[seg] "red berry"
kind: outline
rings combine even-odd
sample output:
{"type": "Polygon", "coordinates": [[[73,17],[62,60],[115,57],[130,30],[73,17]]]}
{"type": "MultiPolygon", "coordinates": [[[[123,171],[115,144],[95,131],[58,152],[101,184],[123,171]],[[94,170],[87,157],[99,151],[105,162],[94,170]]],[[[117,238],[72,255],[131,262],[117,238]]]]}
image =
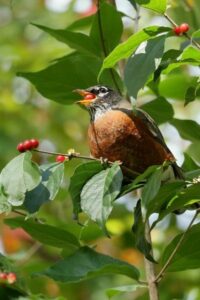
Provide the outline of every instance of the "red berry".
{"type": "Polygon", "coordinates": [[[36,139],[31,139],[30,141],[32,145],[33,150],[34,149],[38,147],[39,145],[39,141],[36,139]]]}
{"type": "Polygon", "coordinates": [[[188,31],[189,29],[189,25],[187,23],[183,23],[180,25],[180,29],[182,33],[184,33],[188,31]]]}
{"type": "Polygon", "coordinates": [[[17,276],[16,278],[16,274],[11,272],[12,273],[7,274],[7,282],[10,284],[14,284],[12,283],[16,282],[17,276]]]}
{"type": "Polygon", "coordinates": [[[180,26],[177,26],[173,28],[174,33],[179,36],[180,34],[181,36],[182,32],[180,26]]]}
{"type": "Polygon", "coordinates": [[[24,145],[24,143],[19,143],[17,146],[17,150],[20,152],[25,152],[26,151],[24,145]]]}
{"type": "Polygon", "coordinates": [[[89,93],[85,95],[84,99],[87,100],[91,100],[97,97],[95,95],[91,93],[92,94],[89,93]]]}
{"type": "Polygon", "coordinates": [[[56,158],[56,162],[64,162],[66,158],[66,157],[62,155],[58,155],[56,158]]]}
{"type": "Polygon", "coordinates": [[[30,140],[26,140],[23,144],[25,151],[27,150],[31,150],[32,148],[32,144],[30,140]]]}
{"type": "Polygon", "coordinates": [[[0,279],[5,280],[7,279],[7,274],[3,272],[1,272],[0,275],[0,279]]]}

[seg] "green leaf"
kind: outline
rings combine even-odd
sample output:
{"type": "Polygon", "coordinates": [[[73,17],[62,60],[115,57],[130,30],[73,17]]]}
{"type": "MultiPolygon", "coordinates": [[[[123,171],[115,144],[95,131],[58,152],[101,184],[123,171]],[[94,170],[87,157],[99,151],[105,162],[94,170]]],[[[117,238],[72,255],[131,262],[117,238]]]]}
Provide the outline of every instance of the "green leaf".
{"type": "Polygon", "coordinates": [[[44,26],[37,24],[31,24],[33,25],[44,31],[48,33],[59,41],[64,43],[68,45],[69,47],[80,51],[81,52],[92,55],[99,55],[100,53],[99,49],[95,46],[92,39],[88,36],[82,33],[78,32],[74,32],[67,29],[62,29],[64,30],[58,29],[54,29],[44,26]]]}
{"type": "Polygon", "coordinates": [[[195,141],[187,148],[187,152],[192,158],[193,159],[199,164],[200,164],[200,143],[199,141],[195,141]]]}
{"type": "Polygon", "coordinates": [[[133,279],[138,280],[139,276],[139,272],[134,266],[127,263],[111,257],[106,255],[101,254],[87,247],[82,247],[72,255],[67,257],[64,259],[59,261],[48,269],[35,275],[45,275],[55,280],[67,283],[78,282],[95,277],[102,275],[119,274],[127,276],[133,279]]]}
{"type": "Polygon", "coordinates": [[[90,218],[96,222],[105,230],[105,223],[112,210],[114,201],[120,192],[123,176],[120,168],[118,164],[113,164],[112,167],[106,169],[93,176],[84,186],[81,193],[81,208],[90,218]]]}
{"type": "Polygon", "coordinates": [[[185,106],[191,102],[193,102],[196,98],[196,87],[194,86],[192,86],[188,88],[185,95],[185,101],[184,106],[185,106]]]}
{"type": "Polygon", "coordinates": [[[59,248],[76,247],[76,248],[80,246],[79,242],[75,236],[71,233],[66,230],[53,226],[49,225],[36,223],[30,220],[24,220],[24,218],[12,218],[8,219],[5,219],[4,222],[12,228],[16,228],[20,227],[24,229],[33,239],[37,240],[43,244],[59,248]]]}
{"type": "Polygon", "coordinates": [[[126,184],[128,185],[122,186],[122,188],[120,194],[117,196],[120,197],[136,189],[143,187],[145,183],[147,178],[156,170],[158,166],[156,165],[155,165],[148,167],[144,172],[135,178],[132,183],[126,184]]]}
{"type": "Polygon", "coordinates": [[[164,97],[169,98],[181,100],[185,99],[185,95],[188,88],[194,84],[195,81],[196,83],[196,77],[192,77],[185,73],[181,72],[173,74],[171,74],[163,79],[159,84],[159,94],[164,97]]]}
{"type": "Polygon", "coordinates": [[[161,166],[159,166],[150,176],[147,181],[142,190],[141,201],[142,201],[142,205],[148,208],[152,200],[157,194],[160,188],[161,184],[162,177],[163,171],[163,167],[161,166]]]}
{"type": "Polygon", "coordinates": [[[192,46],[189,46],[183,50],[181,57],[182,60],[185,60],[190,59],[191,61],[195,60],[195,61],[200,63],[200,53],[199,49],[196,48],[192,46]]]}
{"type": "Polygon", "coordinates": [[[122,293],[127,293],[131,292],[131,293],[135,291],[139,288],[147,288],[147,286],[143,285],[136,284],[132,284],[132,285],[121,286],[107,289],[106,292],[106,294],[108,297],[110,299],[115,296],[122,293]]]}
{"type": "Polygon", "coordinates": [[[165,74],[169,74],[173,70],[186,65],[194,65],[198,66],[200,63],[200,55],[199,50],[191,46],[190,46],[186,48],[185,48],[179,57],[175,61],[170,63],[165,69],[163,73],[165,74]]]}
{"type": "Polygon", "coordinates": [[[200,175],[200,169],[196,169],[185,173],[185,175],[186,179],[191,180],[192,180],[199,177],[200,175]]]}
{"type": "Polygon", "coordinates": [[[8,201],[6,196],[3,191],[3,188],[0,184],[0,214],[4,213],[8,213],[11,212],[12,208],[11,204],[8,201]]]}
{"type": "Polygon", "coordinates": [[[174,127],[175,126],[179,133],[182,138],[187,140],[194,141],[199,141],[200,139],[200,125],[196,122],[192,120],[184,120],[178,119],[174,119],[170,121],[170,125],[171,123],[174,127]]]}
{"type": "Polygon", "coordinates": [[[154,82],[158,79],[163,71],[164,70],[178,58],[182,53],[182,51],[175,49],[170,49],[164,53],[160,64],[156,71],[155,70],[154,77],[154,82]]]}
{"type": "MultiPolygon", "coordinates": [[[[74,89],[80,88],[86,88],[93,85],[97,84],[97,76],[99,72],[101,65],[102,61],[96,57],[90,55],[82,54],[78,52],[74,52],[60,59],[55,60],[52,64],[45,69],[38,72],[26,73],[18,73],[18,76],[21,76],[29,80],[43,96],[50,99],[63,104],[70,104],[81,97],[73,92],[74,89]]],[[[114,87],[113,79],[111,78],[110,72],[106,71],[102,75],[100,83],[103,83],[109,86],[114,87]]],[[[118,76],[118,82],[121,86],[121,81],[118,76]]]]}
{"type": "Polygon", "coordinates": [[[53,200],[58,192],[61,184],[63,180],[64,172],[64,164],[60,163],[55,163],[51,164],[45,165],[40,166],[40,168],[42,176],[42,180],[37,187],[36,187],[32,190],[26,193],[26,195],[24,203],[25,208],[27,209],[29,213],[34,213],[38,211],[41,205],[48,201],[53,200]]]}
{"type": "Polygon", "coordinates": [[[93,41],[94,45],[97,49],[101,49],[101,50],[104,54],[104,56],[110,53],[111,50],[119,43],[123,30],[123,26],[120,12],[117,11],[113,5],[107,4],[105,1],[104,3],[100,3],[100,11],[96,13],[94,17],[91,29],[90,36],[93,41]]]}
{"type": "Polygon", "coordinates": [[[196,82],[194,82],[192,86],[188,87],[188,88],[185,95],[185,101],[184,106],[188,105],[189,103],[194,101],[198,96],[198,92],[200,85],[199,81],[198,83],[199,78],[197,76],[196,78],[196,82]]]}
{"type": "MultiPolygon", "coordinates": [[[[176,184],[174,182],[174,186],[175,187],[171,186],[171,191],[167,191],[168,186],[166,186],[166,190],[164,187],[161,194],[159,192],[156,197],[155,202],[162,201],[162,197],[163,199],[163,206],[159,208],[161,208],[158,219],[153,223],[152,228],[168,214],[177,210],[180,211],[185,211],[187,208],[192,209],[190,208],[196,209],[196,207],[195,203],[199,203],[200,202],[199,195],[200,191],[199,184],[195,184],[187,188],[185,187],[184,189],[184,182],[180,182],[176,184]],[[163,192],[166,192],[166,195],[163,194],[163,192]],[[161,197],[159,201],[159,196],[161,197]]],[[[153,212],[152,208],[148,213],[148,215],[153,212]]]]}
{"type": "Polygon", "coordinates": [[[134,211],[134,224],[132,228],[132,231],[134,235],[135,240],[135,244],[136,248],[140,250],[145,256],[147,259],[153,262],[155,262],[152,256],[151,251],[152,251],[151,244],[146,240],[145,235],[145,221],[144,223],[141,207],[141,201],[140,199],[137,203],[137,204],[134,211]]]}
{"type": "Polygon", "coordinates": [[[167,207],[167,211],[171,212],[172,211],[176,211],[174,210],[180,209],[186,206],[191,206],[189,205],[198,202],[200,202],[200,183],[196,183],[180,191],[172,200],[167,207]]]}
{"type": "Polygon", "coordinates": [[[129,38],[124,42],[118,45],[104,60],[100,73],[105,69],[107,68],[111,68],[119,61],[123,59],[127,58],[132,54],[133,54],[137,47],[143,42],[152,38],[161,33],[170,31],[171,29],[172,28],[155,26],[150,26],[136,33],[129,38]]]}
{"type": "Polygon", "coordinates": [[[199,167],[191,157],[186,153],[184,153],[184,160],[183,164],[181,168],[186,172],[194,170],[198,168],[199,167]]]}
{"type": "Polygon", "coordinates": [[[2,171],[0,175],[0,180],[3,190],[3,191],[7,198],[9,203],[14,206],[19,206],[23,204],[25,197],[25,193],[32,190],[40,183],[41,179],[41,175],[38,166],[31,159],[32,156],[30,152],[26,152],[16,157],[8,163],[2,171]]]}
{"type": "MultiPolygon", "coordinates": [[[[191,228],[186,234],[178,250],[174,256],[167,269],[168,272],[174,272],[200,268],[200,246],[199,248],[200,240],[200,224],[196,224],[191,227],[191,228]]],[[[183,234],[179,234],[179,235],[175,237],[172,241],[166,248],[164,251],[162,258],[162,265],[164,265],[167,261],[183,234]]]]}
{"type": "Polygon", "coordinates": [[[92,161],[92,162],[85,163],[80,165],[76,168],[74,173],[71,178],[69,188],[69,192],[71,196],[73,203],[73,209],[75,216],[81,211],[80,202],[80,195],[83,187],[89,179],[95,175],[103,170],[103,165],[100,163],[96,161],[92,161]]]}
{"type": "Polygon", "coordinates": [[[94,16],[95,15],[91,15],[80,19],[78,19],[71,24],[66,28],[69,30],[75,30],[84,28],[90,26],[93,20],[94,16]]]}
{"type": "MultiPolygon", "coordinates": [[[[155,196],[151,201],[148,206],[147,213],[146,213],[148,218],[152,213],[160,213],[160,211],[165,213],[165,210],[168,204],[173,197],[176,196],[177,193],[184,188],[185,184],[185,182],[183,181],[178,181],[177,179],[177,181],[166,183],[161,186],[158,192],[155,196]]],[[[161,219],[162,218],[158,218],[159,222],[161,219]]],[[[159,215],[162,217],[163,219],[163,215],[159,215]]],[[[157,220],[156,223],[154,225],[157,223],[157,220]]]]}
{"type": "Polygon", "coordinates": [[[141,110],[142,109],[148,113],[155,121],[158,125],[166,122],[172,119],[174,114],[174,111],[172,106],[166,99],[162,97],[158,97],[158,98],[141,106],[141,110]]]}
{"type": "Polygon", "coordinates": [[[144,7],[154,11],[161,14],[164,14],[165,10],[166,12],[167,0],[135,0],[138,4],[144,7]]]}
{"type": "Polygon", "coordinates": [[[167,35],[163,35],[147,41],[144,47],[138,49],[134,55],[130,57],[126,65],[125,70],[125,84],[127,88],[129,95],[134,97],[136,99],[138,91],[143,88],[150,75],[154,72],[160,62],[164,51],[164,47],[166,36],[167,35]]]}
{"type": "MultiPolygon", "coordinates": [[[[30,292],[28,296],[25,296],[17,298],[17,300],[65,300],[67,299],[61,296],[55,297],[54,298],[46,296],[47,295],[41,294],[37,294],[31,295],[30,292]]],[[[12,299],[14,300],[16,298],[12,299]]]]}

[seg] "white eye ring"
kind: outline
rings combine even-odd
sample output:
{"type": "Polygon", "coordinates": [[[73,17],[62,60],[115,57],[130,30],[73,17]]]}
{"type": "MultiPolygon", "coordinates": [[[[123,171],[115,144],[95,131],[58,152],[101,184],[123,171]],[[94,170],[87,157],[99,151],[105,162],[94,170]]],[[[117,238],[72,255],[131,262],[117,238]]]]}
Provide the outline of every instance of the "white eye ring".
{"type": "Polygon", "coordinates": [[[99,89],[99,93],[106,93],[108,90],[106,88],[102,87],[99,89]]]}

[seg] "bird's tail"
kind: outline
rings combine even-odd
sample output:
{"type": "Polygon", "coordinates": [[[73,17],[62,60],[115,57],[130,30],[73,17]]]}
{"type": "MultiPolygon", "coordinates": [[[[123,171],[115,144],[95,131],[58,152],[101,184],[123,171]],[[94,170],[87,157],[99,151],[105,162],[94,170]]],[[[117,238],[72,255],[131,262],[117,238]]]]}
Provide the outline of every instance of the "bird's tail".
{"type": "Polygon", "coordinates": [[[176,179],[180,179],[184,180],[185,178],[183,171],[176,163],[177,162],[173,162],[172,164],[172,168],[174,173],[174,175],[176,179]]]}

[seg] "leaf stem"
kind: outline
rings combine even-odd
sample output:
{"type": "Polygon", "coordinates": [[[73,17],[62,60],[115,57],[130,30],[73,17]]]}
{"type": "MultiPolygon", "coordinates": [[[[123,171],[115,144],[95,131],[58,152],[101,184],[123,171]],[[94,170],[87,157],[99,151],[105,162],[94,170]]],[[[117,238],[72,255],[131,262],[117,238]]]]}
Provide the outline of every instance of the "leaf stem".
{"type": "MultiPolygon", "coordinates": [[[[182,34],[194,45],[200,50],[200,44],[196,41],[192,39],[192,37],[187,33],[182,34]]],[[[165,18],[174,26],[176,27],[177,25],[175,21],[170,17],[169,18],[168,14],[164,13],[165,18]]]]}
{"type": "MultiPolygon", "coordinates": [[[[64,154],[64,153],[48,151],[36,149],[33,149],[32,151],[49,155],[55,155],[55,156],[59,155],[67,157],[71,160],[72,159],[84,159],[94,161],[98,161],[102,163],[103,163],[103,159],[101,158],[96,158],[88,156],[81,155],[78,153],[70,153],[64,154]]],[[[125,172],[130,176],[134,178],[141,174],[126,167],[127,166],[120,165],[122,169],[125,172]]],[[[108,163],[110,165],[114,164],[114,162],[108,161],[105,162],[108,163]]]]}
{"type": "Polygon", "coordinates": [[[200,211],[200,209],[197,209],[195,214],[189,224],[186,230],[182,235],[173,251],[171,254],[163,267],[156,277],[154,281],[158,283],[162,278],[165,271],[168,267],[173,259],[175,255],[179,249],[186,235],[190,229],[198,215],[200,211]]]}
{"type": "MultiPolygon", "coordinates": [[[[28,215],[18,210],[14,209],[11,211],[26,218],[28,217],[28,215]]],[[[40,224],[44,224],[44,222],[38,218],[36,218],[35,216],[34,221],[40,224]]]]}
{"type": "MultiPolygon", "coordinates": [[[[105,58],[108,55],[105,42],[103,29],[102,24],[101,15],[100,4],[101,0],[97,0],[97,16],[98,20],[99,32],[101,43],[104,55],[105,58]]],[[[120,94],[121,96],[121,91],[114,74],[113,69],[110,68],[109,71],[114,84],[116,88],[120,94]]]]}

